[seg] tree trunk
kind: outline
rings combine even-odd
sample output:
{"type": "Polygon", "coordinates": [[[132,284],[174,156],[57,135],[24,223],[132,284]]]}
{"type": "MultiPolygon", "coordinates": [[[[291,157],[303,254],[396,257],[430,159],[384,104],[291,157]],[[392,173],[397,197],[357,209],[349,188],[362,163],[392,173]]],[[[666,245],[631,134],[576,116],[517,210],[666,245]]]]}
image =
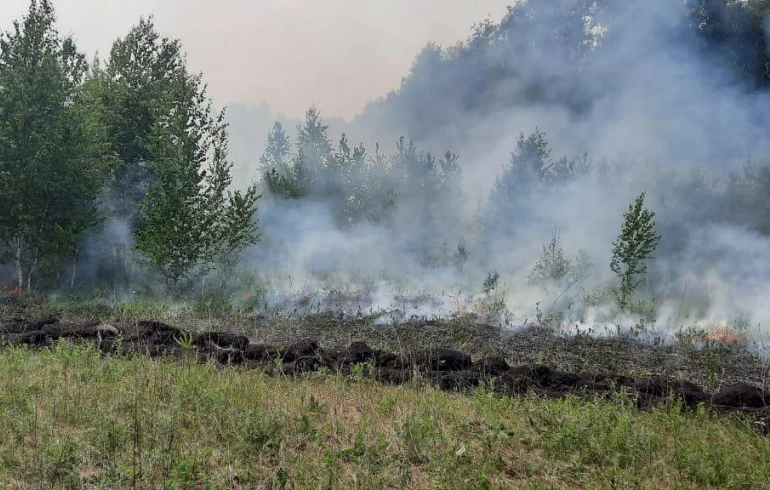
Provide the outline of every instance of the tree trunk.
{"type": "Polygon", "coordinates": [[[74,288],[76,276],[77,269],[77,265],[79,250],[79,246],[77,246],[75,252],[74,256],[73,261],[72,273],[70,281],[70,289],[73,290],[74,288]]]}
{"type": "Polygon", "coordinates": [[[24,281],[24,277],[22,263],[22,242],[20,238],[16,238],[15,262],[18,284],[19,291],[23,291],[24,281]]]}
{"type": "Polygon", "coordinates": [[[32,280],[33,272],[35,271],[38,260],[36,256],[31,267],[28,273],[27,280],[27,293],[31,292],[32,284],[32,280]]]}

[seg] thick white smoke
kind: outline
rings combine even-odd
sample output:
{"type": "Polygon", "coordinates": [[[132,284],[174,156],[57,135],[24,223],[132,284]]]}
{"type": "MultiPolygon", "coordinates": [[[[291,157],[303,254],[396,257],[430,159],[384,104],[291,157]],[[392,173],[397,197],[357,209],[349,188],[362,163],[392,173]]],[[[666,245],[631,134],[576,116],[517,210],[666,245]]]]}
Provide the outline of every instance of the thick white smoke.
{"type": "Polygon", "coordinates": [[[368,292],[363,303],[370,307],[392,304],[402,291],[442,298],[432,314],[446,315],[476,306],[489,270],[499,270],[505,286],[498,289],[512,315],[520,319],[536,319],[536,302],[548,308],[557,298],[565,323],[633,326],[642,316],[620,315],[615,307],[587,304],[582,296],[597,291],[611,291],[610,254],[626,208],[636,195],[645,190],[664,236],[642,292],[656,307],[658,328],[669,330],[696,324],[707,328],[743,319],[764,330],[770,319],[764,299],[770,290],[770,242],[767,237],[735,224],[716,223],[697,214],[709,205],[683,185],[692,169],[717,177],[742,170],[747,161],[765,159],[770,153],[770,93],[751,89],[721,58],[722,53],[701,49],[688,11],[690,2],[659,0],[593,3],[576,0],[557,2],[525,2],[504,20],[496,41],[501,48],[466,49],[462,63],[440,63],[447,54],[428,48],[398,91],[372,104],[345,128],[351,140],[386,144],[402,135],[413,136],[423,148],[438,153],[450,148],[462,157],[464,190],[463,212],[443,223],[441,236],[427,236],[409,206],[400,208],[393,225],[369,224],[341,230],[323,203],[266,204],[260,212],[265,241],[248,253],[248,266],[312,291],[330,287],[368,292]],[[518,230],[515,237],[478,238],[473,213],[484,208],[490,190],[507,163],[519,132],[531,132],[536,126],[545,131],[557,157],[587,154],[595,165],[608,161],[615,170],[580,178],[552,193],[529,196],[530,214],[505,218],[518,230]],[[567,292],[528,287],[525,279],[554,230],[558,228],[565,251],[573,255],[583,249],[594,266],[585,282],[567,292]],[[434,248],[446,240],[450,249],[462,238],[468,245],[469,256],[464,266],[427,269],[414,258],[415,238],[434,248]],[[564,11],[584,12],[588,3],[588,14],[579,19],[589,50],[578,51],[554,40],[575,35],[564,23],[564,11]],[[485,78],[496,64],[516,65],[515,76],[485,78]],[[484,103],[466,104],[463,97],[447,96],[447,89],[484,103]],[[575,59],[576,52],[588,53],[585,59],[575,59]]]}

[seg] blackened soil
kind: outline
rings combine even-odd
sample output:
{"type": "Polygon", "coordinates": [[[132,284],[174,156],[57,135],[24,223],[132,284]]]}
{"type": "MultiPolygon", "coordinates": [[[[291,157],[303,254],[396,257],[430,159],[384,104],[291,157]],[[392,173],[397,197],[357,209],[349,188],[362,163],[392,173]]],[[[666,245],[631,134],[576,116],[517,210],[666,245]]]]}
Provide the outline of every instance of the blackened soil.
{"type": "Polygon", "coordinates": [[[678,402],[684,408],[692,408],[702,404],[717,411],[748,414],[758,430],[768,434],[770,417],[770,391],[758,383],[736,381],[709,389],[690,380],[658,373],[636,376],[610,370],[559,370],[537,362],[508,363],[511,359],[495,354],[474,359],[469,354],[448,348],[407,348],[395,353],[373,348],[363,341],[354,341],[345,346],[324,348],[316,339],[306,338],[281,345],[253,343],[244,335],[224,332],[193,332],[156,321],[142,321],[118,326],[95,321],[72,324],[62,323],[56,316],[32,321],[16,318],[0,324],[0,346],[50,347],[60,340],[94,345],[105,354],[162,356],[176,358],[191,356],[202,362],[214,362],[242,369],[261,369],[272,374],[295,375],[320,370],[347,375],[354,373],[367,375],[386,383],[428,382],[443,390],[466,392],[482,386],[508,396],[531,394],[549,397],[572,395],[588,398],[611,398],[621,393],[634,400],[641,410],[663,403],[678,402]]]}

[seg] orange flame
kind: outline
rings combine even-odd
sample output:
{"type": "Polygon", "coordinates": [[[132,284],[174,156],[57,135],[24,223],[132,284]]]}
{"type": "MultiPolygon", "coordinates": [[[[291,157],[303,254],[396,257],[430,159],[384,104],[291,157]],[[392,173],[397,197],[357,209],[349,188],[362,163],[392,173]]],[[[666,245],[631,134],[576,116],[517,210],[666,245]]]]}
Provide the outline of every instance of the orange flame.
{"type": "Polygon", "coordinates": [[[0,283],[0,294],[7,295],[17,295],[21,293],[19,286],[9,286],[8,284],[4,283],[0,283]]]}

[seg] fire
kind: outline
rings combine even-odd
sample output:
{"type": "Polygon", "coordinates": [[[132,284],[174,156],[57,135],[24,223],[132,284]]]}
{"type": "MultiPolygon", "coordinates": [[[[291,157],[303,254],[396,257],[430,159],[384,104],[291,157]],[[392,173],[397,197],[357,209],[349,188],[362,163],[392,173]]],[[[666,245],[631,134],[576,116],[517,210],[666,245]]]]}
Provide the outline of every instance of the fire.
{"type": "Polygon", "coordinates": [[[455,316],[458,318],[465,318],[469,313],[466,308],[462,305],[458,299],[454,299],[455,305],[455,316]]]}
{"type": "Polygon", "coordinates": [[[21,290],[20,290],[19,286],[11,286],[5,283],[0,283],[0,294],[8,296],[11,295],[16,295],[20,294],[21,290]]]}
{"type": "Polygon", "coordinates": [[[733,346],[737,347],[743,345],[743,338],[736,332],[724,327],[709,331],[705,336],[706,341],[727,346],[733,346]]]}

